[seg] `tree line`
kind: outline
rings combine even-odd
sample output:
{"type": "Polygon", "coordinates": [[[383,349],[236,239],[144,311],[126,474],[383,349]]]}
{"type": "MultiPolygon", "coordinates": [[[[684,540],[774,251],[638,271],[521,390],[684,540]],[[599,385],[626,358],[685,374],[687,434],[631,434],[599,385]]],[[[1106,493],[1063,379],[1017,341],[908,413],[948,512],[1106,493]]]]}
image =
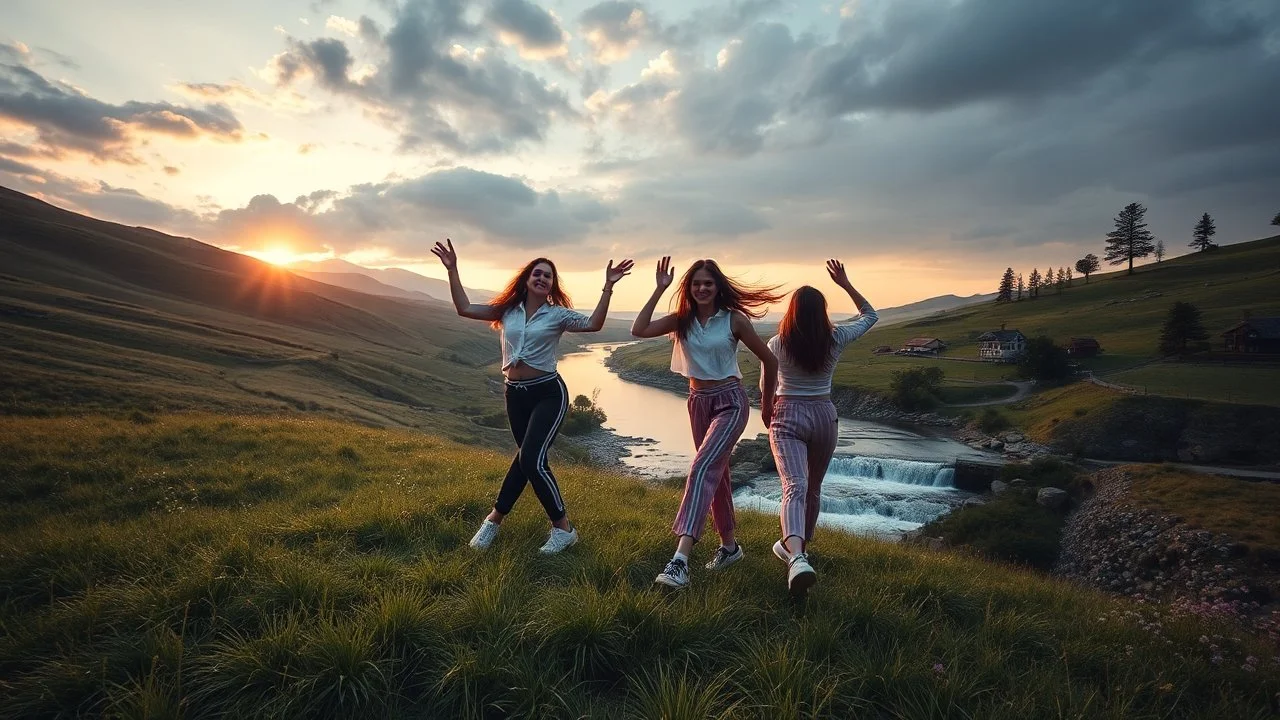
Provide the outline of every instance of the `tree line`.
{"type": "MultiPolygon", "coordinates": [[[[1130,203],[1124,207],[1114,219],[1114,229],[1107,233],[1104,260],[1112,265],[1128,264],[1127,274],[1132,274],[1134,260],[1154,255],[1158,263],[1162,261],[1166,253],[1163,241],[1155,238],[1143,219],[1148,209],[1138,203],[1130,203]]],[[[1090,252],[1069,267],[1058,267],[1056,273],[1052,265],[1043,275],[1035,267],[1025,281],[1022,274],[1008,267],[1001,277],[995,302],[1010,302],[1037,298],[1045,288],[1052,288],[1057,292],[1073,284],[1073,270],[1084,277],[1087,285],[1090,275],[1100,270],[1102,260],[1090,252]]],[[[1218,248],[1212,239],[1216,232],[1216,226],[1210,214],[1205,212],[1195,225],[1188,246],[1201,252],[1218,248]]],[[[1280,226],[1280,212],[1271,221],[1272,225],[1280,226]]]]}

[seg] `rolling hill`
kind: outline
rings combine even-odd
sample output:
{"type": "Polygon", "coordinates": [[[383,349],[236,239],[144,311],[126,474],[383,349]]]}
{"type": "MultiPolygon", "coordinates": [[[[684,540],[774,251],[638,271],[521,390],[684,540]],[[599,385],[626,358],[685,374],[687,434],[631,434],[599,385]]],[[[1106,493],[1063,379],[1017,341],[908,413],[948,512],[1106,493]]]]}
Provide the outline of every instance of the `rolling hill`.
{"type": "MultiPolygon", "coordinates": [[[[328,283],[367,293],[417,299],[421,295],[447,302],[451,299],[448,281],[424,276],[402,268],[369,268],[343,260],[335,258],[321,261],[295,263],[289,267],[289,271],[328,283]]],[[[474,302],[486,302],[494,297],[496,293],[489,290],[466,288],[468,299],[474,302]]]]}
{"type": "Polygon", "coordinates": [[[487,368],[500,357],[497,341],[485,324],[459,319],[448,304],[425,298],[406,300],[364,293],[316,281],[194,240],[101,221],[71,213],[7,189],[0,192],[0,409],[21,413],[108,408],[259,410],[317,410],[368,423],[405,426],[438,425],[459,437],[507,443],[503,432],[476,428],[467,418],[499,408],[487,368]]]}

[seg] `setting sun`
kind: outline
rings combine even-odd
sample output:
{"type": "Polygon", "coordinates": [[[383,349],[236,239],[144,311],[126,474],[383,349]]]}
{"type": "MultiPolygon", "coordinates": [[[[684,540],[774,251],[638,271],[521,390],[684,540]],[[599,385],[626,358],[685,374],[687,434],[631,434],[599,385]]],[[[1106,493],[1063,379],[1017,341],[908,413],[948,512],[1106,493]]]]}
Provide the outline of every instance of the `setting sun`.
{"type": "Polygon", "coordinates": [[[273,246],[259,250],[248,250],[242,251],[244,254],[277,266],[287,266],[302,259],[302,255],[296,253],[289,248],[284,246],[273,246]]]}

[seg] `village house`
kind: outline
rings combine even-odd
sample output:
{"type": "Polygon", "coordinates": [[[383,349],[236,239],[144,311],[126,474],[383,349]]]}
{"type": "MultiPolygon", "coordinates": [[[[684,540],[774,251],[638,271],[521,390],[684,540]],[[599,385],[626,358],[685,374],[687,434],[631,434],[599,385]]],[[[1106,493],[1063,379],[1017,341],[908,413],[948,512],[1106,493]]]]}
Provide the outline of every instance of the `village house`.
{"type": "Polygon", "coordinates": [[[1069,356],[1078,358],[1087,357],[1093,357],[1100,353],[1101,349],[1100,345],[1096,339],[1091,337],[1071,337],[1067,350],[1069,356]]]}
{"type": "Polygon", "coordinates": [[[1026,337],[1018,330],[1007,330],[1002,323],[1001,330],[985,332],[978,337],[979,357],[984,360],[999,362],[1014,362],[1026,351],[1026,337]]]}
{"type": "Polygon", "coordinates": [[[1221,334],[1223,338],[1226,351],[1238,353],[1280,354],[1280,317],[1266,317],[1262,318],[1248,318],[1221,334]]]}
{"type": "Polygon", "coordinates": [[[925,337],[917,337],[907,341],[902,348],[901,352],[912,354],[936,354],[946,348],[946,344],[941,340],[937,338],[925,337]]]}

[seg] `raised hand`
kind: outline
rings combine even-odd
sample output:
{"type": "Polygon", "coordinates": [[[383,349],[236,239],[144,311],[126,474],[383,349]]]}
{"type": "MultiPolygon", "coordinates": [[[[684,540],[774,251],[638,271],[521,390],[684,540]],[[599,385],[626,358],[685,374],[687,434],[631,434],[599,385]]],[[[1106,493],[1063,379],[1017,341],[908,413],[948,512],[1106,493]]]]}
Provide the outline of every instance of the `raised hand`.
{"type": "Polygon", "coordinates": [[[631,259],[625,259],[615,267],[611,259],[606,269],[606,283],[612,285],[630,273],[634,263],[631,259]]]}
{"type": "Polygon", "coordinates": [[[451,240],[447,238],[446,241],[447,245],[437,242],[430,251],[439,258],[442,263],[447,269],[452,270],[457,267],[457,254],[452,245],[451,240]]]}
{"type": "Polygon", "coordinates": [[[664,256],[657,265],[656,274],[656,279],[657,287],[664,290],[672,284],[674,277],[674,270],[671,265],[671,261],[670,256],[664,256]]]}
{"type": "Polygon", "coordinates": [[[829,259],[826,263],[826,268],[832,280],[838,285],[843,288],[848,288],[851,284],[843,263],[836,259],[829,259]]]}

